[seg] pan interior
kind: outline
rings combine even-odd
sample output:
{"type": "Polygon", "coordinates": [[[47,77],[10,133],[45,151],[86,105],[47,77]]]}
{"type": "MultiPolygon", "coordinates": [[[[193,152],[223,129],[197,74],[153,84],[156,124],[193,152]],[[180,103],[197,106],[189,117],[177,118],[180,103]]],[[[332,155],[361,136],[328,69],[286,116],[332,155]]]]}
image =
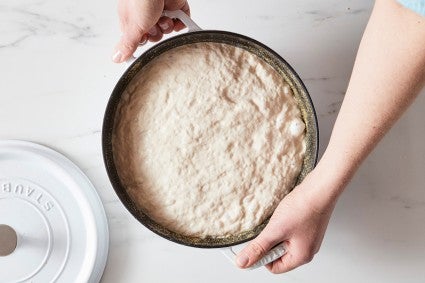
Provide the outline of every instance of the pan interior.
{"type": "Polygon", "coordinates": [[[114,89],[107,107],[103,128],[103,150],[105,162],[109,177],[116,192],[121,200],[127,208],[141,223],[154,232],[165,238],[178,243],[190,246],[209,248],[221,247],[233,245],[247,241],[259,234],[266,224],[268,219],[253,229],[239,234],[221,238],[211,237],[201,238],[182,235],[169,230],[153,221],[145,212],[139,209],[127,193],[119,178],[114,161],[112,149],[112,137],[115,114],[122,94],[134,76],[148,63],[162,53],[179,46],[201,42],[211,42],[227,44],[244,49],[254,54],[266,62],[278,72],[290,86],[301,111],[306,128],[306,152],[300,174],[297,180],[298,184],[314,167],[317,156],[318,130],[315,112],[312,103],[305,87],[293,69],[277,54],[263,45],[249,38],[233,33],[218,31],[200,31],[181,35],[162,42],[149,50],[137,59],[122,77],[114,89]]]}

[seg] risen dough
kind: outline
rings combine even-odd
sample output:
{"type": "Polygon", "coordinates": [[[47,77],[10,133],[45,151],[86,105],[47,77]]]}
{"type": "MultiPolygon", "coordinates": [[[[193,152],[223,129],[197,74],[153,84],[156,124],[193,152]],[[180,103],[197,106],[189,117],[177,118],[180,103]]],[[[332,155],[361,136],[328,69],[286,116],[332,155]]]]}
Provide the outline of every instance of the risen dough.
{"type": "Polygon", "coordinates": [[[293,187],[302,165],[305,150],[304,123],[290,87],[274,69],[258,57],[245,50],[228,45],[215,43],[198,43],[175,48],[162,54],[142,69],[131,82],[122,97],[115,120],[113,142],[114,158],[120,179],[137,205],[156,221],[169,229],[184,235],[222,237],[252,229],[269,217],[279,202],[293,187]]]}

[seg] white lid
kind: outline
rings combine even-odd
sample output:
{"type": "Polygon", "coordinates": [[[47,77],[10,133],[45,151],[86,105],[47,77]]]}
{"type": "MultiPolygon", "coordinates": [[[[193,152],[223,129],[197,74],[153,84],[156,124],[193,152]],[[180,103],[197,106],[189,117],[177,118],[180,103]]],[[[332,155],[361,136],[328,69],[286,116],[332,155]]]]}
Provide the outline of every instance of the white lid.
{"type": "Polygon", "coordinates": [[[59,282],[99,282],[105,266],[108,252],[109,238],[107,220],[101,201],[93,186],[80,169],[64,156],[46,147],[33,143],[21,141],[0,141],[0,244],[3,243],[3,249],[0,249],[0,282],[29,282],[36,283],[59,282]]]}

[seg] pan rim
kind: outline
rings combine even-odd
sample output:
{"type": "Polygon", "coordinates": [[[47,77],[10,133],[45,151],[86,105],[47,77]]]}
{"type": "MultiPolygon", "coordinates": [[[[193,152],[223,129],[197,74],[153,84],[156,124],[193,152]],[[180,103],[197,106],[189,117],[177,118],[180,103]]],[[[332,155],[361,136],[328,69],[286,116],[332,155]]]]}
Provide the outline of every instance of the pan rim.
{"type": "MultiPolygon", "coordinates": [[[[239,44],[249,44],[255,49],[261,50],[275,62],[284,67],[286,74],[285,79],[287,82],[289,76],[296,88],[305,100],[306,107],[309,107],[310,115],[306,116],[311,119],[309,126],[314,132],[311,139],[314,144],[310,144],[312,152],[309,153],[310,157],[310,164],[307,165],[303,164],[302,171],[306,165],[310,167],[306,174],[313,169],[317,162],[319,141],[319,134],[317,117],[314,105],[306,87],[299,76],[288,62],[272,49],[252,38],[232,32],[216,30],[202,30],[178,35],[163,41],[152,47],[144,53],[131,64],[117,82],[112,92],[108,101],[104,116],[102,128],[102,147],[103,159],[109,180],[114,190],[121,202],[126,208],[140,223],[153,232],[161,237],[176,243],[192,247],[203,248],[219,248],[232,246],[246,242],[256,237],[268,222],[269,218],[248,233],[242,233],[238,235],[233,235],[229,237],[210,237],[202,238],[185,236],[169,230],[156,223],[152,220],[132,202],[120,180],[114,162],[112,147],[112,136],[116,110],[124,89],[134,76],[147,63],[160,54],[170,49],[187,44],[202,42],[230,43],[216,40],[218,36],[228,37],[226,40],[235,40],[238,44],[232,44],[233,46],[245,48],[239,44]],[[175,47],[167,48],[174,43],[178,43],[175,47]]],[[[300,175],[297,181],[297,185],[305,176],[300,175]]]]}

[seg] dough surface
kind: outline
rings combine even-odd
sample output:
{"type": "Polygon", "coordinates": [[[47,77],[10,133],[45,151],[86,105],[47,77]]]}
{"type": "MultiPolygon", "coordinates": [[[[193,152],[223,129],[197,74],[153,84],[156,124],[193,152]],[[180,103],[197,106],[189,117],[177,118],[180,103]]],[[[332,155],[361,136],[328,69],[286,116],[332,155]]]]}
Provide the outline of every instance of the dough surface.
{"type": "Polygon", "coordinates": [[[196,43],[175,48],[160,55],[143,68],[130,83],[121,98],[116,115],[112,139],[114,159],[120,179],[134,202],[154,220],[167,228],[180,234],[201,237],[225,237],[253,229],[270,216],[280,201],[294,186],[301,169],[305,152],[304,123],[290,87],[274,69],[260,58],[240,48],[218,43],[196,43]]]}

